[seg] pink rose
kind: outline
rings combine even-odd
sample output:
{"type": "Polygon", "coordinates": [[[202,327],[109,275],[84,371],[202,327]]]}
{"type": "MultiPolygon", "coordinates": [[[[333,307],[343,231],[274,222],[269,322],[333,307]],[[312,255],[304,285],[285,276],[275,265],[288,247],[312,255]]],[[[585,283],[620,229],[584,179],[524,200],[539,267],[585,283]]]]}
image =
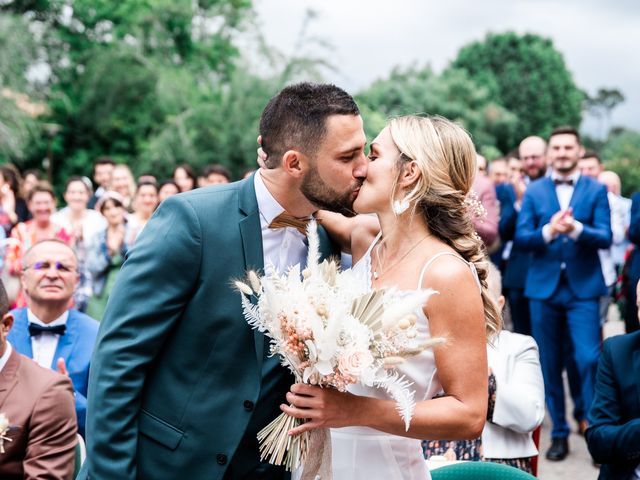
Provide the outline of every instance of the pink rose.
{"type": "Polygon", "coordinates": [[[359,377],[363,371],[371,365],[374,360],[372,354],[367,350],[351,350],[343,353],[338,360],[338,368],[343,375],[355,377],[359,377]]]}

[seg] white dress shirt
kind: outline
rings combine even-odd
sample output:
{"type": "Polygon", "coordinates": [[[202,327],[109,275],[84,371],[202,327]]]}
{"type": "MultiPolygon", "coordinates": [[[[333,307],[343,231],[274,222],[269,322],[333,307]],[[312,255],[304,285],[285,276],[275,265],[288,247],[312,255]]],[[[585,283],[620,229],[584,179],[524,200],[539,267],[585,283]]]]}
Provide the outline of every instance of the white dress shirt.
{"type": "Polygon", "coordinates": [[[285,211],[269,191],[265,185],[259,170],[254,176],[254,183],[260,216],[263,250],[263,255],[265,268],[269,265],[273,265],[278,273],[285,273],[288,268],[299,263],[303,269],[306,262],[307,249],[306,238],[296,228],[290,227],[273,229],[268,227],[276,217],[285,211]]]}
{"type": "MultiPolygon", "coordinates": [[[[580,175],[579,171],[571,175],[567,176],[562,176],[554,172],[550,175],[553,182],[557,179],[569,180],[573,180],[573,185],[559,185],[555,186],[556,194],[561,211],[565,211],[569,208],[571,199],[573,195],[575,187],[579,179],[580,175]]],[[[551,233],[551,224],[545,224],[542,229],[542,235],[545,243],[549,243],[559,235],[551,233]]],[[[568,235],[571,239],[576,240],[578,239],[583,230],[583,224],[580,222],[574,219],[574,228],[568,235]]]]}
{"type": "Polygon", "coordinates": [[[5,350],[3,354],[0,358],[0,371],[1,373],[3,369],[8,361],[9,358],[11,354],[12,349],[11,344],[7,341],[5,342],[6,346],[5,350]]]}
{"type": "MultiPolygon", "coordinates": [[[[32,350],[33,354],[33,360],[43,367],[48,369],[55,368],[53,364],[55,353],[60,335],[48,332],[43,332],[42,334],[31,337],[32,350]]],[[[59,317],[50,323],[46,324],[36,317],[29,308],[27,311],[28,322],[46,327],[51,327],[61,325],[66,325],[69,314],[67,310],[59,317]]]]}

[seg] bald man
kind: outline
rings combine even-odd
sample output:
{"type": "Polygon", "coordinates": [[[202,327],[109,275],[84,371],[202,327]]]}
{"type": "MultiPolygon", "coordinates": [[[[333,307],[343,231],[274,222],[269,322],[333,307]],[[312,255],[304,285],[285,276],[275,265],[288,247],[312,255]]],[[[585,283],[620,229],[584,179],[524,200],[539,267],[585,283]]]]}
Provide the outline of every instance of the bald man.
{"type": "Polygon", "coordinates": [[[547,169],[548,163],[546,154],[547,144],[545,140],[538,136],[529,136],[522,140],[519,146],[519,155],[523,165],[523,169],[529,181],[533,181],[545,176],[547,169]]]}
{"type": "Polygon", "coordinates": [[[50,368],[70,377],[73,383],[79,434],[84,435],[89,367],[98,329],[98,322],[75,309],[69,309],[69,304],[79,280],[78,265],[75,253],[71,247],[58,240],[44,240],[33,245],[24,255],[21,282],[27,301],[27,307],[13,310],[14,325],[9,335],[9,340],[19,353],[33,359],[43,367],[50,368]]]}

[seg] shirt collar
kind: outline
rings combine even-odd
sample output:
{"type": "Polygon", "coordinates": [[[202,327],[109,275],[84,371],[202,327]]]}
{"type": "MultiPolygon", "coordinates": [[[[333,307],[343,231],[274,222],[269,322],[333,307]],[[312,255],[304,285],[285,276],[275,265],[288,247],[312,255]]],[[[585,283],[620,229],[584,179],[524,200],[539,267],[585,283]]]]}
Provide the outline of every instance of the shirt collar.
{"type": "Polygon", "coordinates": [[[565,180],[573,180],[574,187],[576,185],[580,177],[580,171],[578,170],[572,174],[568,176],[564,176],[559,174],[558,172],[554,171],[551,174],[551,179],[554,180],[558,179],[565,180]]]}
{"type": "Polygon", "coordinates": [[[7,341],[6,342],[6,346],[5,351],[1,357],[0,358],[0,372],[2,371],[8,361],[9,358],[11,354],[12,350],[11,344],[7,341]]]}
{"type": "Polygon", "coordinates": [[[34,315],[32,311],[28,308],[27,313],[28,322],[42,326],[49,327],[61,325],[66,325],[69,315],[69,311],[65,309],[64,313],[53,321],[47,324],[43,322],[34,315]]]}
{"type": "Polygon", "coordinates": [[[259,212],[267,226],[279,215],[285,210],[277,201],[268,190],[262,178],[260,170],[254,175],[254,183],[259,212]]]}

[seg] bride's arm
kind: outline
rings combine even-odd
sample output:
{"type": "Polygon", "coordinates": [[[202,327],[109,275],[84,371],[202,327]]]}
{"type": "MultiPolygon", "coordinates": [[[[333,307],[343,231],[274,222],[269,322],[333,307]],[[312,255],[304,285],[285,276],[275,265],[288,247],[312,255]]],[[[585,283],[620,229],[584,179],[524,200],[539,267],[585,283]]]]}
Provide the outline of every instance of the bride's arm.
{"type": "Polygon", "coordinates": [[[467,266],[457,259],[443,257],[428,271],[429,283],[424,285],[435,289],[440,293],[431,297],[425,311],[428,315],[431,335],[447,337],[447,344],[436,348],[435,355],[438,377],[444,389],[445,397],[417,402],[409,431],[405,431],[404,422],[397,411],[395,402],[343,393],[330,389],[322,389],[307,385],[295,384],[287,395],[287,400],[295,407],[281,406],[282,410],[296,417],[310,419],[308,422],[293,430],[292,435],[303,431],[323,427],[365,426],[396,435],[421,439],[468,439],[480,436],[485,422],[488,398],[486,344],[484,312],[477,285],[467,266]]]}
{"type": "Polygon", "coordinates": [[[355,262],[364,253],[377,233],[381,230],[376,216],[370,215],[358,215],[350,218],[337,213],[322,210],[317,212],[315,216],[320,220],[321,224],[327,231],[331,237],[340,247],[342,251],[353,255],[355,262]]]}

